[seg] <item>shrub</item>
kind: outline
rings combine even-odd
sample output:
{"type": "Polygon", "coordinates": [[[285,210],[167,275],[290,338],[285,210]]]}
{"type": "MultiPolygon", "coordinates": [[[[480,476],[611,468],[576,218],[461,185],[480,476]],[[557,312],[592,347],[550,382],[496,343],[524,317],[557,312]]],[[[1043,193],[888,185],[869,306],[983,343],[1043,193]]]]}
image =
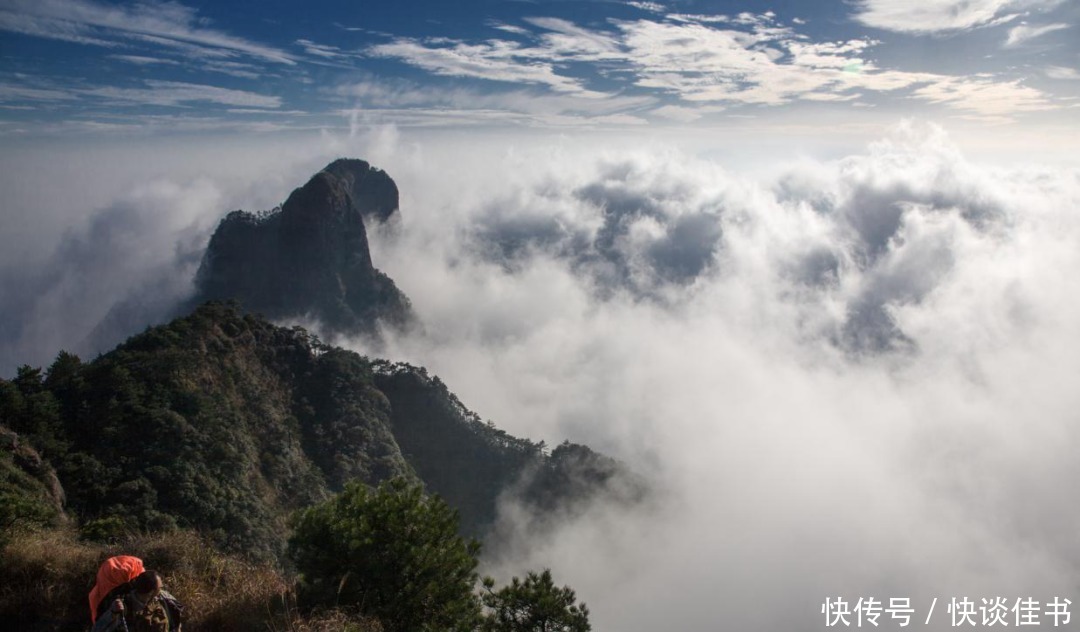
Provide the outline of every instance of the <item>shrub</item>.
{"type": "Polygon", "coordinates": [[[479,543],[459,537],[457,514],[439,498],[425,496],[420,486],[395,478],[372,491],[358,483],[349,484],[339,496],[299,513],[295,532],[289,543],[289,552],[300,574],[300,596],[307,605],[344,606],[378,619],[386,632],[416,632],[422,630],[472,630],[478,622],[481,607],[473,591],[479,543]]]}
{"type": "Polygon", "coordinates": [[[541,573],[529,572],[523,582],[514,576],[511,583],[498,591],[492,591],[493,582],[489,579],[484,580],[487,591],[483,598],[483,603],[490,611],[481,628],[483,632],[589,632],[588,610],[585,604],[576,605],[576,594],[568,587],[557,588],[554,584],[550,571],[546,569],[541,573]]]}

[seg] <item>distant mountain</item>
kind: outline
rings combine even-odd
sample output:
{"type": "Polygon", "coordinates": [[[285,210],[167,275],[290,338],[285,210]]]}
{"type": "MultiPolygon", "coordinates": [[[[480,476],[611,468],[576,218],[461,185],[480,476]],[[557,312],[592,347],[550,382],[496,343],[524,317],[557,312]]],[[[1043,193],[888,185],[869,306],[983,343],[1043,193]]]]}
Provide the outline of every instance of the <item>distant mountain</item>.
{"type": "Polygon", "coordinates": [[[262,559],[280,556],[289,513],[326,497],[354,478],[373,485],[394,475],[419,480],[461,512],[463,531],[481,536],[496,518],[496,500],[505,493],[543,514],[569,510],[602,497],[632,503],[644,495],[644,484],[619,464],[582,446],[563,444],[548,454],[542,445],[507,435],[468,410],[439,380],[418,367],[371,360],[349,351],[325,346],[302,328],[281,328],[228,304],[210,303],[166,325],[149,329],[88,364],[65,352],[45,372],[25,366],[13,381],[0,380],[0,427],[6,451],[0,451],[0,495],[8,494],[17,510],[44,521],[66,494],[65,512],[95,534],[126,529],[160,530],[180,526],[207,532],[220,546],[262,559]]]}
{"type": "Polygon", "coordinates": [[[408,299],[387,276],[373,266],[367,236],[369,227],[398,220],[398,187],[386,173],[359,159],[339,159],[312,177],[305,185],[295,190],[280,208],[257,214],[237,210],[227,214],[213,234],[196,277],[196,294],[188,309],[209,300],[236,300],[247,310],[276,320],[302,317],[315,318],[326,332],[353,334],[374,332],[378,323],[402,328],[414,318],[408,299]]]}

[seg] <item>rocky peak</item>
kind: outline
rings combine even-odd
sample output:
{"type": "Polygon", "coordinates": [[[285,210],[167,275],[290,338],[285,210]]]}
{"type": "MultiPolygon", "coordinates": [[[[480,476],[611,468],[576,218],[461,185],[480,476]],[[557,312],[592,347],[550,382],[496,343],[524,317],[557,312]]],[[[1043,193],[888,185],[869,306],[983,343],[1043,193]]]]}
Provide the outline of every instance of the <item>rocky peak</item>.
{"type": "Polygon", "coordinates": [[[376,322],[401,326],[412,320],[409,302],[388,277],[373,266],[367,236],[367,224],[382,223],[397,216],[398,190],[391,177],[362,160],[339,159],[312,177],[305,185],[293,191],[279,210],[256,215],[242,211],[229,212],[212,236],[196,280],[198,301],[236,299],[248,310],[276,319],[307,316],[317,318],[330,332],[350,334],[376,331],[376,322]]]}
{"type": "Polygon", "coordinates": [[[334,161],[322,171],[336,177],[344,185],[356,208],[360,210],[366,223],[372,220],[382,223],[398,217],[399,192],[394,181],[383,171],[362,160],[342,158],[334,161]]]}

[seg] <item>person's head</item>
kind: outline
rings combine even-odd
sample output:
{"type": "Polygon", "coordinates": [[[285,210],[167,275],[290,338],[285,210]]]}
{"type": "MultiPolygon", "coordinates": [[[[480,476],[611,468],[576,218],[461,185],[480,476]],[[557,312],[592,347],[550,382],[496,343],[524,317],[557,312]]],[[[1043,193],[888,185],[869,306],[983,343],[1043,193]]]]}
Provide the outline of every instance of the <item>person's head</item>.
{"type": "Polygon", "coordinates": [[[156,597],[162,588],[162,580],[160,575],[156,571],[148,570],[137,576],[132,585],[134,591],[141,601],[145,602],[156,597]]]}

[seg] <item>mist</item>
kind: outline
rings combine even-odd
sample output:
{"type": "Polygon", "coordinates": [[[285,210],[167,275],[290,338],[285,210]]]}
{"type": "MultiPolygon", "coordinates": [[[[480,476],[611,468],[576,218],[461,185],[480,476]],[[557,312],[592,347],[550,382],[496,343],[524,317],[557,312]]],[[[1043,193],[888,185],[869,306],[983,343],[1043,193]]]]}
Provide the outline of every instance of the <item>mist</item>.
{"type": "Polygon", "coordinates": [[[904,122],[858,153],[833,161],[798,160],[761,179],[668,147],[574,153],[559,145],[539,153],[506,150],[487,171],[471,163],[419,169],[415,187],[404,169],[404,233],[377,241],[376,260],[412,299],[428,334],[393,340],[387,354],[429,366],[469,405],[511,432],[555,443],[569,437],[619,457],[659,484],[658,504],[630,510],[603,507],[546,531],[509,500],[503,507],[503,536],[487,559],[487,570],[503,578],[548,566],[589,604],[597,630],[821,629],[824,598],[911,597],[919,626],[937,597],[929,628],[950,627],[950,598],[1050,599],[1073,592],[1078,584],[1077,507],[1066,490],[1076,476],[1077,284],[1080,172],[1062,169],[983,167],[970,162],[939,127],[904,122]]]}
{"type": "Polygon", "coordinates": [[[508,432],[553,445],[567,438],[617,457],[653,481],[656,499],[636,508],[601,506],[541,527],[509,498],[502,506],[499,536],[486,549],[482,570],[503,579],[547,566],[587,604],[596,630],[821,629],[825,598],[912,597],[913,625],[922,625],[932,598],[939,598],[929,629],[949,628],[948,599],[1073,597],[1080,581],[1079,508],[1068,489],[1080,472],[1077,458],[1080,290],[1080,169],[978,164],[936,126],[904,122],[858,150],[835,159],[784,156],[769,170],[655,140],[600,143],[568,138],[423,136],[386,128],[322,137],[233,166],[240,149],[210,162],[190,147],[173,154],[174,169],[149,170],[135,182],[112,178],[80,217],[63,216],[37,232],[44,257],[32,267],[4,263],[3,367],[46,363],[61,347],[93,353],[145,326],[186,295],[209,233],[227,210],[270,208],[332,158],[351,154],[386,169],[401,189],[402,225],[394,232],[371,231],[373,260],[411,300],[424,329],[407,337],[386,332],[384,341],[330,340],[367,353],[420,364],[441,377],[466,405],[508,432]]]}

